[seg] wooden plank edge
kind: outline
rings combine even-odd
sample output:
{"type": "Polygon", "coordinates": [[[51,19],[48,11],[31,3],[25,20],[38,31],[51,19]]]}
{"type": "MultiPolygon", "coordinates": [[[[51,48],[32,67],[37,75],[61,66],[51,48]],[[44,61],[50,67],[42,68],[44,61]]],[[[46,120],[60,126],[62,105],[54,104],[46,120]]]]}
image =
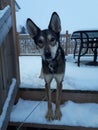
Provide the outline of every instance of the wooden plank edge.
{"type": "MultiPolygon", "coordinates": [[[[89,127],[76,126],[72,126],[60,125],[47,124],[43,124],[31,123],[24,123],[22,127],[23,129],[23,127],[26,128],[24,127],[35,128],[42,128],[49,129],[53,129],[57,130],[55,129],[60,130],[98,130],[98,128],[95,128],[91,127],[93,128],[89,127]]],[[[14,126],[18,128],[21,124],[23,122],[9,122],[9,126],[14,126]]]]}
{"type": "MultiPolygon", "coordinates": [[[[63,103],[66,101],[70,100],[79,103],[77,102],[82,103],[98,103],[98,91],[88,91],[72,90],[63,90],[62,93],[62,98],[61,96],[62,102],[63,103]]],[[[45,95],[46,94],[45,89],[26,89],[20,88],[17,94],[16,102],[16,104],[19,98],[23,98],[25,100],[33,100],[38,101],[42,100],[45,95]]],[[[54,91],[52,93],[52,98],[53,102],[55,102],[56,90],[55,88],[54,91]]]]}
{"type": "MultiPolygon", "coordinates": [[[[66,89],[62,89],[63,92],[66,92],[64,91],[68,92],[72,93],[70,92],[81,93],[97,93],[98,95],[98,91],[93,90],[95,91],[85,90],[74,90],[66,89]]],[[[20,91],[25,91],[29,90],[30,91],[35,91],[33,90],[38,91],[45,91],[45,88],[37,88],[31,87],[33,88],[28,88],[24,87],[26,88],[19,88],[20,91]]],[[[57,90],[55,89],[50,89],[53,90],[57,90]]]]}

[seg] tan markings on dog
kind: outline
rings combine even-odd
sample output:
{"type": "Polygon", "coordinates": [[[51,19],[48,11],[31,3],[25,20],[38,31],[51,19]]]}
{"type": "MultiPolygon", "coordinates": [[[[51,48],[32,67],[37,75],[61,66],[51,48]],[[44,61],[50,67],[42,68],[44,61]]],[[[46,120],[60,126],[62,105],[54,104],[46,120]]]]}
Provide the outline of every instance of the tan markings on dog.
{"type": "Polygon", "coordinates": [[[44,37],[42,36],[40,36],[39,39],[40,40],[44,41],[44,37]]]}
{"type": "Polygon", "coordinates": [[[49,41],[50,41],[52,37],[50,33],[47,37],[49,41]]]}
{"type": "Polygon", "coordinates": [[[58,83],[62,82],[64,77],[64,73],[60,74],[53,74],[55,75],[48,74],[44,74],[43,72],[43,76],[47,82],[48,83],[54,78],[57,82],[58,83]]]}
{"type": "Polygon", "coordinates": [[[52,57],[54,59],[56,55],[56,52],[58,48],[58,41],[56,45],[51,47],[50,45],[52,57]]]}

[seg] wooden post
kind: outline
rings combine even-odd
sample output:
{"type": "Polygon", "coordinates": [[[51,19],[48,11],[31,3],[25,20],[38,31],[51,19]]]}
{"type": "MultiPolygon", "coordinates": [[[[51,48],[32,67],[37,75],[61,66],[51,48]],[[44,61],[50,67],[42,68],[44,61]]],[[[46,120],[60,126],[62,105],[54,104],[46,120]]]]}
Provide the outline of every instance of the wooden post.
{"type": "Polygon", "coordinates": [[[16,23],[16,19],[15,10],[15,0],[10,0],[11,7],[12,13],[12,23],[13,27],[12,25],[13,36],[13,40],[14,52],[14,64],[15,68],[14,66],[15,71],[14,69],[15,73],[15,76],[17,80],[18,86],[20,82],[20,78],[19,65],[19,59],[18,54],[17,41],[18,41],[17,38],[16,23]]]}
{"type": "Polygon", "coordinates": [[[2,65],[1,56],[1,47],[0,50],[0,115],[2,112],[2,87],[3,89],[2,85],[3,87],[2,78],[2,67],[1,63],[2,65]]]}
{"type": "Polygon", "coordinates": [[[69,37],[68,30],[67,30],[65,35],[66,39],[65,50],[65,54],[67,57],[68,53],[68,47],[69,37]]]}

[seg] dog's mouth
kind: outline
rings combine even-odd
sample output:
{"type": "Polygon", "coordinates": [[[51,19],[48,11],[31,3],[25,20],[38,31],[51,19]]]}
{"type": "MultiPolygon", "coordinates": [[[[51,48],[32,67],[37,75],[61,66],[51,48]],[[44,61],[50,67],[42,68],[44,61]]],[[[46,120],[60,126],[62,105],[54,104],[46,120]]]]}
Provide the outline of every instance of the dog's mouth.
{"type": "Polygon", "coordinates": [[[52,58],[51,54],[52,53],[48,52],[44,54],[46,60],[51,60],[52,58]]]}

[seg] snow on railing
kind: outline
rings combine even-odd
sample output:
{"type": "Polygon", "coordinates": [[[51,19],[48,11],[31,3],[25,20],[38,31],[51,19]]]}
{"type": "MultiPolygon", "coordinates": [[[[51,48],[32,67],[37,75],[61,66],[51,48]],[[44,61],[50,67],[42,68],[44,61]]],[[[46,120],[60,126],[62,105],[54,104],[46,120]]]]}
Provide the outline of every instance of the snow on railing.
{"type": "Polygon", "coordinates": [[[6,117],[7,107],[8,109],[9,103],[10,102],[13,92],[13,91],[16,85],[16,79],[14,77],[12,80],[11,86],[10,84],[10,88],[8,94],[8,95],[5,102],[3,107],[2,114],[0,116],[0,129],[1,129],[3,122],[6,117]]]}

